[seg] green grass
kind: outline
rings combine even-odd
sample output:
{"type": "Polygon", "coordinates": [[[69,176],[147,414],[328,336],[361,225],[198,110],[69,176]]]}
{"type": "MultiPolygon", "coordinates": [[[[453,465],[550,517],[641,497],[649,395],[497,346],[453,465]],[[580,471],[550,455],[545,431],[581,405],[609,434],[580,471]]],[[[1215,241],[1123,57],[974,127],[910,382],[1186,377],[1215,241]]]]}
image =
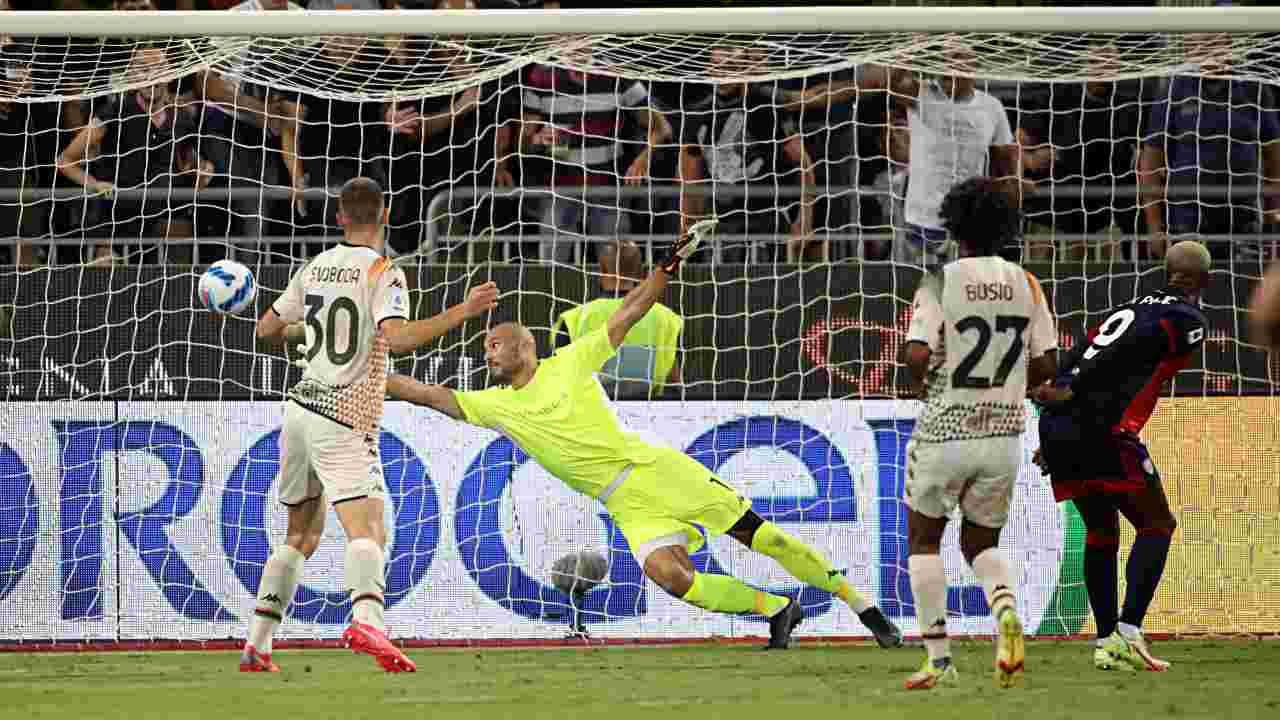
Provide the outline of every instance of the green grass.
{"type": "Polygon", "coordinates": [[[991,686],[989,643],[957,643],[961,686],[928,692],[904,692],[901,681],[922,661],[922,649],[887,651],[863,645],[803,644],[791,651],[767,653],[744,645],[549,649],[411,650],[420,670],[414,675],[385,675],[367,658],[336,650],[280,651],[275,658],[284,670],[279,675],[239,674],[235,652],[181,652],[0,655],[0,718],[165,718],[317,720],[331,718],[557,718],[715,718],[788,720],[986,718],[1025,720],[1117,718],[1280,718],[1280,642],[1181,641],[1158,644],[1158,652],[1174,663],[1171,673],[1116,674],[1094,671],[1087,643],[1033,642],[1028,647],[1029,672],[1022,688],[1002,692],[991,686]]]}

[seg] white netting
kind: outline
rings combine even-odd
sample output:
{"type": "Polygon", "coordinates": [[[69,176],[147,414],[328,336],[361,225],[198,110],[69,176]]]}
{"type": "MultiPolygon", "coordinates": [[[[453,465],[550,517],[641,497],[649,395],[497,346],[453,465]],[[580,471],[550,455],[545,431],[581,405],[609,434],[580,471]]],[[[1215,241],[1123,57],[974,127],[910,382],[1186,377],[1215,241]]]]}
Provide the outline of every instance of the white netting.
{"type": "MultiPolygon", "coordinates": [[[[389,243],[409,275],[415,318],[460,301],[469,283],[492,277],[508,292],[498,315],[533,327],[544,355],[571,332],[563,313],[618,287],[595,263],[618,263],[608,239],[634,240],[643,266],[694,218],[715,212],[722,224],[713,246],[688,265],[667,303],[683,320],[677,357],[641,351],[617,369],[663,385],[617,405],[621,423],[652,441],[686,450],[752,498],[756,509],[830,555],[856,586],[912,630],[901,488],[905,448],[916,412],[897,359],[926,252],[930,209],[921,188],[930,172],[949,182],[1009,160],[1026,181],[1023,257],[1051,294],[1065,344],[1138,292],[1158,287],[1161,232],[1205,238],[1220,262],[1204,306],[1212,325],[1202,359],[1179,377],[1146,434],[1182,527],[1148,628],[1155,632],[1280,633],[1280,497],[1274,368],[1238,335],[1246,294],[1274,247],[1273,186],[1280,178],[1273,15],[1260,13],[1255,33],[1179,34],[1159,15],[1145,32],[1131,16],[1113,32],[910,32],[869,24],[865,33],[783,13],[765,32],[739,32],[740,14],[727,12],[725,33],[632,32],[606,26],[593,33],[459,35],[412,16],[396,32],[275,37],[199,33],[200,25],[139,39],[11,35],[0,46],[0,256],[0,389],[0,623],[8,640],[239,637],[268,549],[284,531],[273,493],[280,394],[297,376],[283,359],[255,349],[252,319],[193,311],[194,265],[234,256],[255,270],[261,312],[302,262],[339,237],[334,192],[354,175],[375,176],[391,197],[389,243]]],[[[395,507],[389,565],[390,624],[400,636],[444,639],[560,637],[573,617],[570,599],[552,586],[551,565],[573,551],[597,549],[611,559],[605,583],[580,601],[593,634],[628,636],[761,634],[759,621],[693,612],[646,583],[598,504],[571,494],[509,442],[421,410],[389,409],[381,449],[395,507]]],[[[1030,465],[1034,421],[1005,543],[1017,560],[1027,626],[1041,635],[1086,632],[1090,620],[1080,573],[1083,526],[1030,465]]],[[[332,637],[342,629],[341,538],[333,518],[285,631],[292,638],[332,637]]],[[[485,385],[481,323],[471,323],[397,367],[424,379],[471,390],[485,385]]],[[[955,633],[990,630],[980,590],[947,536],[955,633]]],[[[785,589],[793,583],[776,567],[718,538],[698,564],[785,589]]],[[[800,597],[813,616],[801,630],[830,637],[865,632],[848,608],[809,588],[800,597]]],[[[66,22],[128,22],[70,14],[66,22]]]]}

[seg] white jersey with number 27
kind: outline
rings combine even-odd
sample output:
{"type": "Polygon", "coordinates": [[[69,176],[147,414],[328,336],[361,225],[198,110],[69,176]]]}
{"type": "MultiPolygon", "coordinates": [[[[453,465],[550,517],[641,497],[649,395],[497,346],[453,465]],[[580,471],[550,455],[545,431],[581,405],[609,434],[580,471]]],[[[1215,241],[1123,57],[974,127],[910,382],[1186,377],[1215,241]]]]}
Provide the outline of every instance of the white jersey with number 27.
{"type": "Polygon", "coordinates": [[[290,399],[306,408],[361,432],[376,433],[380,424],[387,376],[388,346],[378,326],[385,319],[409,317],[405,274],[372,248],[342,243],[320,254],[293,276],[283,295],[272,306],[284,322],[305,321],[307,369],[302,380],[289,391],[290,399]]]}
{"type": "Polygon", "coordinates": [[[1056,325],[1038,280],[1019,266],[996,256],[962,258],[923,278],[915,296],[908,340],[923,343],[932,350],[926,385],[926,405],[914,431],[914,437],[926,443],[1021,434],[1024,428],[1028,360],[1057,348],[1056,325]]]}

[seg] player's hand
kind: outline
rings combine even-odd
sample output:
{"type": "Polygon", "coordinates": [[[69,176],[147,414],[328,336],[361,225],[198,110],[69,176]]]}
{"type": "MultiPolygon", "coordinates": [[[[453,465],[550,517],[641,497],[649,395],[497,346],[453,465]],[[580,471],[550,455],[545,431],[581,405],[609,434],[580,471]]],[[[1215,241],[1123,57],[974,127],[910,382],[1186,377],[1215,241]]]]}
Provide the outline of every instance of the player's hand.
{"type": "Polygon", "coordinates": [[[307,217],[307,207],[305,197],[305,191],[308,189],[307,176],[303,175],[294,181],[290,196],[291,204],[298,217],[307,217]]]}
{"type": "Polygon", "coordinates": [[[1033,453],[1032,461],[1040,469],[1043,475],[1049,475],[1049,467],[1043,456],[1041,449],[1037,448],[1033,453]]]}
{"type": "Polygon", "coordinates": [[[92,180],[84,186],[91,194],[114,195],[116,188],[111,182],[98,180],[92,180]]]}
{"type": "Polygon", "coordinates": [[[695,253],[702,244],[709,239],[718,224],[718,220],[714,218],[708,218],[700,221],[691,226],[688,230],[673,246],[669,255],[661,264],[662,269],[669,274],[673,274],[677,272],[681,263],[695,253]]]}
{"type": "Polygon", "coordinates": [[[420,129],[422,117],[414,108],[397,109],[393,103],[388,107],[384,115],[384,122],[394,133],[411,136],[416,134],[420,129]]]}
{"type": "Polygon", "coordinates": [[[495,282],[489,281],[470,290],[467,298],[463,305],[466,318],[475,317],[496,307],[499,294],[498,288],[495,282]]]}
{"type": "Polygon", "coordinates": [[[1047,382],[1034,388],[1028,389],[1028,398],[1037,403],[1044,406],[1054,406],[1063,404],[1071,400],[1075,396],[1069,387],[1055,387],[1051,383],[1047,382]]]}
{"type": "Polygon", "coordinates": [[[514,177],[510,170],[503,165],[499,165],[495,171],[494,182],[495,186],[500,187],[513,187],[515,183],[514,177]]]}
{"type": "Polygon", "coordinates": [[[632,186],[640,186],[649,175],[650,167],[650,156],[647,150],[636,157],[634,161],[630,164],[625,177],[625,184],[632,186]]]}

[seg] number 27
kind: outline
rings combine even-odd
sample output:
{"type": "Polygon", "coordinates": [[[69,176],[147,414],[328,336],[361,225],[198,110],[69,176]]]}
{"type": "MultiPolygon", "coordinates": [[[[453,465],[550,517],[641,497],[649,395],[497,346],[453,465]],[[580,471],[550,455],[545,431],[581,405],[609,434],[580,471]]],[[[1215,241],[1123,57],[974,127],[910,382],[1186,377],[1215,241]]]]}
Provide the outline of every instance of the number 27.
{"type": "Polygon", "coordinates": [[[955,329],[960,334],[971,331],[978,331],[977,345],[960,361],[953,374],[952,385],[956,388],[983,389],[1003,386],[1022,355],[1024,346],[1023,335],[1031,320],[1024,316],[1012,316],[1000,315],[996,317],[995,333],[1014,331],[1013,341],[999,365],[993,378],[977,377],[970,374],[988,351],[993,334],[991,325],[982,317],[972,316],[964,318],[957,323],[955,329]]]}

